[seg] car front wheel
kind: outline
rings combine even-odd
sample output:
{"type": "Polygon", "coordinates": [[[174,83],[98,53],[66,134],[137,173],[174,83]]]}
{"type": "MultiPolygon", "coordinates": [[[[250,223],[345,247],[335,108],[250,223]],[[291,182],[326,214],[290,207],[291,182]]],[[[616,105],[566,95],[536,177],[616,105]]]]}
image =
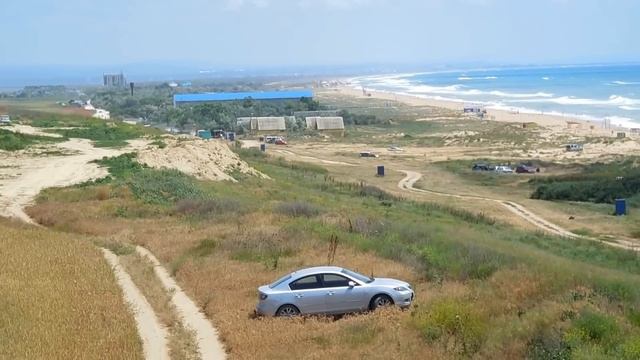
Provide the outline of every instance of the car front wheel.
{"type": "Polygon", "coordinates": [[[293,305],[288,304],[282,306],[277,310],[276,315],[276,316],[281,317],[291,317],[298,316],[300,313],[299,309],[293,305]]]}
{"type": "Polygon", "coordinates": [[[371,310],[375,310],[378,308],[385,307],[393,305],[393,301],[388,295],[380,294],[374,297],[371,301],[371,302],[370,306],[371,310]]]}

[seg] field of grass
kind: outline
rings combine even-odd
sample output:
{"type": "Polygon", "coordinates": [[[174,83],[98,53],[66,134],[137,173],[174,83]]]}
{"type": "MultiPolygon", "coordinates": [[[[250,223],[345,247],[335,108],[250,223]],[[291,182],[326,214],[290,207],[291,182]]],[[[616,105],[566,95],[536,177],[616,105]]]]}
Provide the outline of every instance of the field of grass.
{"type": "Polygon", "coordinates": [[[0,150],[13,151],[22,150],[27,148],[30,146],[38,144],[58,142],[66,140],[65,138],[59,138],[46,136],[30,135],[18,133],[6,130],[0,128],[0,150]]]}
{"type": "Polygon", "coordinates": [[[161,131],[154,128],[146,128],[142,126],[126,124],[120,121],[106,121],[71,113],[57,113],[33,111],[24,110],[16,115],[14,120],[29,125],[40,128],[45,128],[45,131],[59,134],[66,138],[80,138],[92,140],[97,147],[119,147],[127,145],[126,141],[142,137],[146,135],[153,136],[159,135],[161,131]]]}
{"type": "Polygon", "coordinates": [[[38,222],[65,232],[95,235],[116,249],[130,243],[147,246],[171,271],[185,291],[193,297],[219,330],[232,358],[320,358],[328,355],[340,357],[447,358],[595,358],[632,359],[640,357],[640,323],[637,313],[640,303],[640,269],[637,254],[592,242],[568,240],[522,231],[489,218],[438,205],[403,200],[369,185],[336,182],[325,169],[313,165],[292,163],[252,151],[241,151],[242,157],[274,180],[245,177],[238,184],[200,182],[183,175],[148,169],[138,169],[125,157],[104,162],[111,167],[112,181],[45,191],[28,213],[38,222]],[[298,268],[329,263],[329,241],[333,236],[338,238],[338,249],[333,262],[368,274],[402,278],[416,285],[417,302],[410,311],[389,311],[336,318],[274,319],[252,317],[257,287],[298,268]],[[149,172],[150,182],[132,174],[140,171],[149,172]]]}
{"type": "Polygon", "coordinates": [[[630,203],[637,207],[640,203],[640,197],[638,193],[640,189],[640,172],[639,159],[634,157],[626,157],[617,161],[606,163],[597,163],[583,166],[578,173],[532,180],[531,183],[536,187],[531,198],[546,200],[564,200],[612,204],[618,198],[628,198],[630,203]]]}
{"type": "Polygon", "coordinates": [[[87,240],[77,236],[12,224],[0,221],[0,324],[0,359],[143,359],[143,354],[133,317],[123,299],[121,292],[109,267],[98,250],[87,240]]]}

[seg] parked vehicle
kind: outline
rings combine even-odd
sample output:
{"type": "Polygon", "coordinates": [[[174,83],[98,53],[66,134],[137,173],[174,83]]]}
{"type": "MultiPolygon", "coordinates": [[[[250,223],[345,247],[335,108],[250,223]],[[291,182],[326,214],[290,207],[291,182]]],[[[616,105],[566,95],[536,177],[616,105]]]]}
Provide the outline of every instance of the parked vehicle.
{"type": "Polygon", "coordinates": [[[360,153],[360,157],[372,157],[376,158],[379,157],[378,154],[375,153],[371,151],[363,151],[361,152],[360,153]]]}
{"type": "Polygon", "coordinates": [[[394,145],[393,145],[389,147],[388,150],[394,152],[400,152],[404,151],[404,149],[398,146],[394,145]]]}
{"type": "Polygon", "coordinates": [[[287,144],[285,139],[281,136],[269,136],[269,135],[264,137],[264,142],[270,144],[282,145],[286,145],[287,144]]]}
{"type": "Polygon", "coordinates": [[[475,171],[491,171],[495,170],[495,167],[491,165],[483,163],[477,163],[473,165],[472,170],[475,171]]]}
{"type": "Polygon", "coordinates": [[[259,287],[259,300],[256,310],[258,314],[269,316],[295,316],[303,314],[339,314],[372,310],[381,307],[394,305],[403,308],[409,307],[414,299],[414,291],[408,283],[399,280],[383,278],[372,278],[341,267],[324,266],[302,269],[284,276],[271,284],[259,287]]]}
{"type": "Polygon", "coordinates": [[[517,173],[535,173],[540,172],[540,169],[536,167],[523,164],[522,164],[518,166],[517,167],[515,171],[517,173]]]}
{"type": "Polygon", "coordinates": [[[216,139],[224,139],[226,138],[226,134],[225,130],[219,129],[217,130],[212,130],[211,133],[213,138],[216,139]]]}
{"type": "Polygon", "coordinates": [[[511,167],[507,166],[496,166],[495,169],[496,172],[505,173],[513,173],[514,171],[511,167]]]}
{"type": "Polygon", "coordinates": [[[9,125],[11,124],[11,120],[9,115],[0,115],[0,126],[5,125],[9,125]]]}
{"type": "Polygon", "coordinates": [[[569,144],[565,146],[566,150],[566,151],[571,152],[579,151],[583,151],[583,145],[581,144],[569,144]]]}

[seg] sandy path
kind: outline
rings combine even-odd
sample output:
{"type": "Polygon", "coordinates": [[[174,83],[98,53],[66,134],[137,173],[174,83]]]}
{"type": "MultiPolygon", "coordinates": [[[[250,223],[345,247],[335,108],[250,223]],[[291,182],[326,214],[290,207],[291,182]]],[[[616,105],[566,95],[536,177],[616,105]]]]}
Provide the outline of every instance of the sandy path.
{"type": "Polygon", "coordinates": [[[570,238],[580,238],[595,241],[618,248],[636,251],[640,251],[640,249],[636,243],[628,239],[615,238],[610,241],[604,241],[594,238],[576,234],[546,220],[532,212],[523,206],[514,202],[472,195],[462,195],[415,188],[414,185],[423,175],[414,171],[400,170],[400,172],[405,173],[406,177],[401,180],[398,184],[399,188],[406,191],[416,192],[456,198],[461,199],[470,199],[497,202],[516,215],[544,231],[559,236],[570,238]]]}
{"type": "Polygon", "coordinates": [[[129,305],[134,315],[138,332],[142,340],[143,348],[145,359],[150,360],[161,359],[159,360],[169,359],[169,354],[167,344],[167,331],[162,327],[151,306],[146,299],[120,264],[117,255],[106,249],[102,249],[105,258],[112,268],[117,281],[120,287],[123,291],[124,298],[129,305]]]}
{"type": "Polygon", "coordinates": [[[217,332],[210,322],[204,315],[197,306],[184,292],[152,253],[143,247],[137,246],[136,251],[140,256],[145,257],[154,264],[154,272],[169,295],[171,293],[171,300],[180,315],[185,326],[195,331],[200,355],[203,360],[210,360],[225,359],[226,355],[224,348],[219,340],[217,332]]]}
{"type": "Polygon", "coordinates": [[[273,150],[276,152],[284,155],[293,156],[298,158],[307,160],[311,162],[314,162],[324,164],[335,165],[352,166],[356,166],[355,164],[347,163],[347,162],[327,160],[309,156],[297,154],[287,150],[283,150],[279,149],[281,150],[273,150]]]}
{"type": "Polygon", "coordinates": [[[3,129],[14,132],[19,133],[30,135],[46,136],[48,137],[61,138],[62,135],[55,133],[51,133],[43,131],[42,129],[26,125],[14,124],[9,127],[3,127],[3,129]]]}
{"type": "Polygon", "coordinates": [[[103,177],[108,174],[107,170],[91,162],[106,156],[116,156],[126,152],[132,151],[133,148],[142,146],[143,142],[135,142],[135,145],[120,149],[95,148],[88,139],[72,139],[66,142],[58,144],[53,148],[73,152],[72,155],[63,156],[23,157],[5,158],[0,161],[0,165],[16,167],[11,171],[18,176],[0,180],[0,216],[11,217],[27,222],[32,223],[31,219],[24,213],[23,208],[29,205],[41,190],[51,187],[67,186],[103,177]]]}

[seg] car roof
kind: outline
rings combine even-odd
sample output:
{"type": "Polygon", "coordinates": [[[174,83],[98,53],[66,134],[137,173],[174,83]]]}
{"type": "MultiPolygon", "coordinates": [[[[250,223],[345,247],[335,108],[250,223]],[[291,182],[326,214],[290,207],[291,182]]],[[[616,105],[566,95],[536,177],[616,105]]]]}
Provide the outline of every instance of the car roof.
{"type": "Polygon", "coordinates": [[[313,267],[301,269],[296,271],[292,273],[291,274],[292,277],[297,277],[309,275],[318,273],[327,272],[340,272],[344,269],[342,267],[330,266],[319,266],[317,267],[313,267]]]}

